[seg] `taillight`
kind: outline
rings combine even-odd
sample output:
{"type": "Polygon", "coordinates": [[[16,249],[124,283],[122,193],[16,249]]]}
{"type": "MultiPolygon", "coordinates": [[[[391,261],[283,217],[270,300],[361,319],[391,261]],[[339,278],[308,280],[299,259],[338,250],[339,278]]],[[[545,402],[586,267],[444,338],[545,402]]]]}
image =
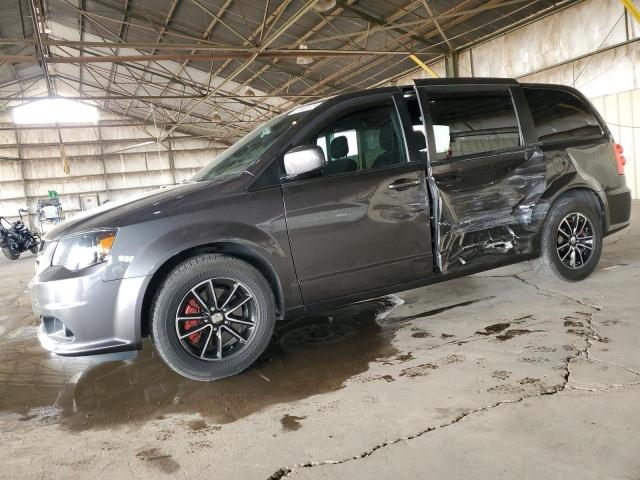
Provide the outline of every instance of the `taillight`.
{"type": "Polygon", "coordinates": [[[619,144],[616,143],[614,146],[614,150],[617,162],[618,171],[619,175],[623,175],[624,173],[624,167],[626,164],[626,159],[624,155],[623,154],[623,147],[619,144]]]}

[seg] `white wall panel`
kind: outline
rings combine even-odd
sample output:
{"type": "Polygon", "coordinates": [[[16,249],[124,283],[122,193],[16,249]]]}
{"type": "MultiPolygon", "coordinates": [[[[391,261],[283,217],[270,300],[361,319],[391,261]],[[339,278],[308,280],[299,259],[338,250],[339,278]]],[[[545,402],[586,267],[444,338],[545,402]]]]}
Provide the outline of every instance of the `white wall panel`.
{"type": "Polygon", "coordinates": [[[105,190],[104,177],[78,177],[68,180],[57,179],[39,180],[34,180],[27,182],[27,195],[30,197],[37,197],[46,198],[49,190],[54,190],[64,198],[67,195],[72,194],[97,192],[105,190]]]}
{"type": "Polygon", "coordinates": [[[163,172],[146,172],[123,174],[116,174],[108,175],[107,185],[109,190],[138,188],[141,187],[158,187],[165,185],[172,184],[173,180],[171,172],[167,170],[163,172]]]}
{"type": "MultiPolygon", "coordinates": [[[[174,171],[170,170],[168,144],[160,144],[160,152],[156,140],[135,127],[110,127],[100,126],[100,133],[107,141],[103,143],[104,156],[98,143],[98,127],[61,129],[69,171],[65,173],[60,155],[58,132],[57,128],[46,128],[22,129],[18,131],[21,148],[16,145],[16,137],[14,131],[0,131],[0,156],[18,158],[22,155],[22,161],[0,159],[0,215],[15,217],[18,208],[28,206],[32,214],[36,211],[38,199],[46,198],[49,190],[55,190],[60,194],[65,214],[70,217],[80,209],[79,195],[86,193],[98,193],[100,202],[112,201],[143,193],[158,187],[187,179],[218,155],[221,149],[213,148],[208,140],[188,137],[172,140],[172,153],[175,162],[174,171]],[[147,141],[152,143],[134,148],[130,147],[147,141]]],[[[0,115],[0,122],[6,126],[12,126],[6,113],[0,115]]]]}
{"type": "MultiPolygon", "coordinates": [[[[25,195],[24,183],[21,179],[17,181],[0,182],[0,199],[22,199],[25,195]]],[[[0,215],[4,215],[1,211],[0,215]]]]}
{"type": "Polygon", "coordinates": [[[594,104],[607,123],[617,142],[623,146],[627,163],[625,170],[625,174],[628,186],[632,189],[633,198],[640,198],[640,89],[592,99],[594,104]]]}
{"type": "Polygon", "coordinates": [[[184,170],[176,170],[175,173],[176,183],[179,183],[192,177],[199,169],[186,169],[184,170]]]}
{"type": "Polygon", "coordinates": [[[0,185],[5,182],[22,179],[21,169],[19,161],[5,160],[0,160],[0,185]]]}
{"type": "Polygon", "coordinates": [[[471,54],[471,50],[467,50],[460,53],[458,61],[459,67],[459,75],[462,77],[473,77],[472,61],[471,54]]]}
{"type": "Polygon", "coordinates": [[[25,203],[24,199],[8,199],[6,200],[0,200],[0,216],[8,217],[11,221],[18,218],[18,210],[28,207],[25,203]]]}
{"type": "Polygon", "coordinates": [[[208,150],[196,150],[192,151],[186,150],[173,152],[174,164],[175,169],[196,168],[198,169],[212,162],[216,156],[216,152],[208,150]]]}

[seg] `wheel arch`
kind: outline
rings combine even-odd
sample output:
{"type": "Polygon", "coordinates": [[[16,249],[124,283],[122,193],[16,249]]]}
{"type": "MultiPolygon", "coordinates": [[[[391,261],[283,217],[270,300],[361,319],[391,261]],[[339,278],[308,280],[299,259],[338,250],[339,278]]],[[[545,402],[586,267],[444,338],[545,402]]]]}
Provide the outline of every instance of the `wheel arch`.
{"type": "Polygon", "coordinates": [[[607,221],[606,199],[602,193],[588,186],[584,185],[585,186],[573,186],[558,193],[553,199],[550,206],[561,198],[569,197],[570,196],[584,201],[592,207],[596,212],[600,214],[601,218],[603,233],[607,231],[608,222],[607,221]]]}
{"type": "Polygon", "coordinates": [[[140,318],[140,327],[141,337],[149,336],[149,329],[152,305],[156,293],[160,287],[162,281],[175,266],[187,259],[200,254],[209,253],[216,253],[225,254],[245,261],[254,267],[265,277],[271,288],[275,298],[277,319],[284,318],[285,307],[284,294],[280,280],[273,265],[252,247],[243,243],[231,241],[219,241],[188,248],[167,259],[154,273],[145,290],[141,307],[140,318]]]}
{"type": "Polygon", "coordinates": [[[608,222],[606,206],[604,195],[589,185],[576,185],[574,184],[563,189],[559,189],[553,192],[548,191],[543,200],[538,206],[544,205],[544,218],[539,227],[534,242],[535,253],[540,251],[542,234],[548,213],[553,205],[562,198],[571,197],[577,198],[592,206],[596,212],[600,214],[601,218],[603,233],[607,231],[608,226],[608,222]]]}

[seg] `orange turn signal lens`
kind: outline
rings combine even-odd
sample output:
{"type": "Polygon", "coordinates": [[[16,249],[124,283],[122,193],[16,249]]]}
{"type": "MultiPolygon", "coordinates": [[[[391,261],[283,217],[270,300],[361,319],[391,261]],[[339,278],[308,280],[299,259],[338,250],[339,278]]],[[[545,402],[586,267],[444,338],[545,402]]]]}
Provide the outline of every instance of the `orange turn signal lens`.
{"type": "Polygon", "coordinates": [[[100,252],[104,258],[110,253],[113,246],[116,236],[115,232],[105,232],[103,235],[99,236],[97,241],[100,252]]]}

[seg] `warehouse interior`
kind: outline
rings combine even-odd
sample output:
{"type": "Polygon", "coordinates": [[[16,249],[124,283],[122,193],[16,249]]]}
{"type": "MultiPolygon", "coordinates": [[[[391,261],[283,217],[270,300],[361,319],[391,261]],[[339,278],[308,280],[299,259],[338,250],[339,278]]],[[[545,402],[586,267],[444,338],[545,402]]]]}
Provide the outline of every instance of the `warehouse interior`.
{"type": "Polygon", "coordinates": [[[640,196],[640,1],[622,0],[4,0],[0,6],[0,215],[12,223],[22,216],[27,227],[41,233],[90,209],[184,182],[252,130],[278,114],[327,97],[377,87],[411,85],[416,78],[508,77],[523,82],[574,86],[593,103],[626,153],[625,177],[633,199],[631,227],[606,239],[601,266],[585,283],[540,283],[525,263],[359,304],[310,322],[344,322],[336,331],[284,331],[255,369],[215,384],[196,384],[180,378],[163,366],[148,343],[138,354],[75,358],[57,357],[40,349],[27,289],[35,258],[28,252],[15,262],[1,257],[0,324],[0,425],[6,454],[0,478],[154,478],[200,474],[218,478],[425,478],[520,478],[636,478],[640,471],[636,449],[640,428],[635,410],[640,393],[640,358],[636,343],[640,328],[634,313],[639,304],[629,291],[640,271],[638,211],[640,196]],[[513,337],[494,340],[501,331],[513,337]]]}
{"type": "Polygon", "coordinates": [[[215,158],[216,154],[264,121],[278,113],[325,96],[381,86],[411,84],[413,78],[448,75],[516,78],[524,82],[559,83],[577,87],[596,104],[628,156],[627,176],[635,198],[640,195],[634,160],[640,141],[636,126],[640,113],[640,80],[638,44],[640,26],[624,6],[617,1],[568,2],[437,2],[439,21],[433,23],[421,0],[410,2],[317,2],[307,8],[286,1],[263,6],[260,2],[125,2],[102,0],[76,3],[56,0],[51,2],[7,1],[0,22],[1,45],[0,98],[3,107],[0,119],[0,215],[15,219],[18,208],[28,208],[32,225],[36,226],[37,204],[52,190],[58,193],[66,216],[81,210],[81,196],[89,195],[95,205],[182,181],[215,158]],[[41,97],[58,97],[98,107],[101,117],[93,124],[23,125],[13,123],[12,108],[41,97]],[[408,57],[413,53],[429,67],[427,72],[408,57]],[[37,36],[33,19],[47,31],[37,36]],[[260,53],[252,46],[265,37],[260,53]],[[583,24],[595,26],[583,32],[583,24]]]}

